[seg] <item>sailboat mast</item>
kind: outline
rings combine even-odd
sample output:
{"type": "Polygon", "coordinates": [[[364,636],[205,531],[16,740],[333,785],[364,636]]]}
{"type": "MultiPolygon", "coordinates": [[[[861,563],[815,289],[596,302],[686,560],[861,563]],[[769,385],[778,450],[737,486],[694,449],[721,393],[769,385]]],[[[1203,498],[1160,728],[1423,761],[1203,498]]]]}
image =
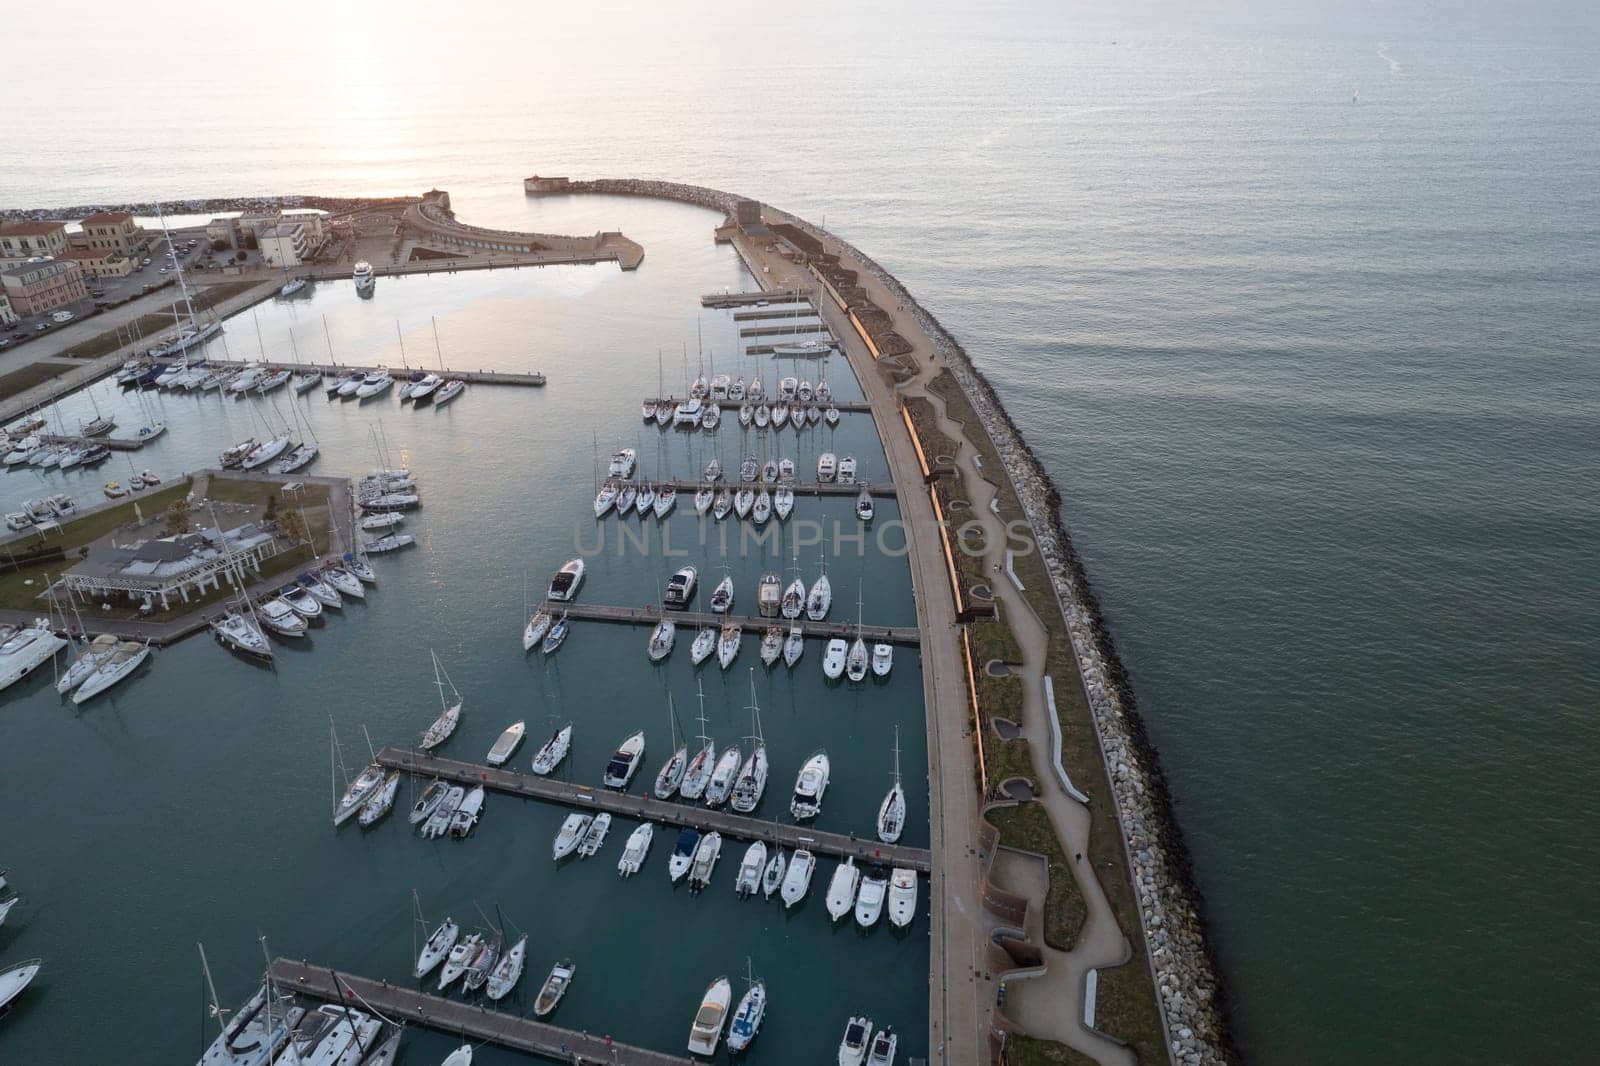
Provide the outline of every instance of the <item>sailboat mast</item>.
{"type": "Polygon", "coordinates": [[[442,351],[439,341],[437,328],[436,317],[430,316],[437,357],[442,373],[445,369],[442,359],[442,351]]]}
{"type": "Polygon", "coordinates": [[[204,948],[202,943],[196,942],[202,963],[202,967],[209,995],[212,1015],[216,1018],[219,1026],[219,1035],[226,1030],[223,1020],[224,1014],[217,997],[212,976],[204,948]]]}

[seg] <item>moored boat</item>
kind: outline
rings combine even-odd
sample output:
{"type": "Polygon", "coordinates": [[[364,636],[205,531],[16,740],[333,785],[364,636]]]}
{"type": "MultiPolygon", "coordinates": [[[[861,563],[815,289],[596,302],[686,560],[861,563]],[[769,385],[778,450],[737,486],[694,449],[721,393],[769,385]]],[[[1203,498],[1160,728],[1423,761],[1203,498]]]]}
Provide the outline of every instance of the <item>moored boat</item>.
{"type": "Polygon", "coordinates": [[[547,1016],[554,1010],[566,993],[575,975],[575,964],[570,960],[563,960],[554,967],[541,987],[534,1006],[534,1014],[539,1017],[547,1016]]]}
{"type": "Polygon", "coordinates": [[[780,895],[787,909],[802,901],[807,893],[816,864],[815,856],[810,851],[803,849],[796,849],[790,858],[787,871],[782,880],[780,895]]]}
{"type": "Polygon", "coordinates": [[[502,766],[511,758],[522,741],[526,732],[526,723],[519,720],[506,728],[488,751],[485,761],[492,766],[502,766]]]}
{"type": "Polygon", "coordinates": [[[691,1053],[707,1056],[713,1056],[721,1039],[722,1031],[731,1001],[731,984],[726,976],[721,976],[711,982],[703,996],[692,1025],[688,1048],[691,1053]]]}
{"type": "Polygon", "coordinates": [[[918,878],[914,869],[896,867],[892,870],[888,895],[889,917],[892,925],[899,928],[907,927],[915,917],[918,895],[918,878]]]}
{"type": "Polygon", "coordinates": [[[823,797],[829,781],[830,765],[826,752],[820,750],[807,759],[797,777],[797,781],[791,803],[791,814],[798,822],[814,818],[820,812],[823,797]]]}
{"type": "Polygon", "coordinates": [[[832,920],[836,922],[850,912],[854,905],[860,878],[860,870],[854,865],[853,858],[847,858],[837,866],[830,881],[826,899],[827,910],[832,920]]]}

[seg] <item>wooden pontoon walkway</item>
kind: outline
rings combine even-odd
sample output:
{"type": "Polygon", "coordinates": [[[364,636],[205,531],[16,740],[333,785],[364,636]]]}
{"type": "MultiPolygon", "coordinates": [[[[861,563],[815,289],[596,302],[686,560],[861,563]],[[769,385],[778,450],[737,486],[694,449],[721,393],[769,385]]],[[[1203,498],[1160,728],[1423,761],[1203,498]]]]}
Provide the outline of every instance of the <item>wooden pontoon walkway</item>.
{"type": "MultiPolygon", "coordinates": [[[[888,498],[898,496],[897,489],[891,483],[877,484],[858,483],[852,484],[804,482],[789,485],[798,497],[809,496],[835,496],[855,498],[864,487],[872,496],[888,498]]],[[[681,493],[694,494],[701,486],[702,482],[688,481],[669,482],[681,493]]],[[[762,486],[758,483],[723,482],[718,485],[734,491],[744,486],[759,490],[762,486]]]]}
{"type": "MultiPolygon", "coordinates": [[[[362,1002],[394,1022],[422,1026],[570,1064],[601,1064],[621,1066],[690,1066],[691,1059],[607,1040],[603,1037],[555,1026],[460,1000],[446,998],[282,957],[272,962],[271,975],[282,989],[331,1002],[347,1001],[360,1010],[362,1002]]],[[[523,983],[540,980],[534,967],[524,974],[523,983]]]]}
{"type": "MultiPolygon", "coordinates": [[[[470,384],[481,384],[541,387],[546,384],[545,374],[535,372],[523,373],[479,370],[433,369],[426,367],[363,366],[344,364],[286,363],[271,361],[264,364],[210,361],[207,365],[213,369],[233,369],[245,365],[263,365],[272,371],[287,370],[293,373],[303,373],[309,370],[319,372],[326,376],[336,376],[349,373],[367,374],[386,369],[395,379],[397,384],[403,383],[411,373],[434,373],[445,379],[458,379],[470,384]]],[[[245,395],[250,396],[261,395],[252,389],[248,393],[238,394],[223,392],[225,396],[245,395]]],[[[289,392],[287,385],[275,391],[289,392]]]]}
{"type": "MultiPolygon", "coordinates": [[[[554,613],[565,611],[571,619],[633,624],[652,625],[660,621],[664,613],[680,627],[720,626],[726,621],[741,624],[746,637],[753,635],[758,638],[767,625],[780,625],[786,629],[791,624],[789,619],[732,616],[709,612],[666,610],[661,606],[629,607],[573,603],[557,603],[546,605],[554,613]]],[[[908,645],[920,645],[920,632],[914,627],[862,626],[861,634],[865,640],[908,645]]],[[[807,638],[835,638],[853,639],[857,634],[857,624],[845,622],[814,622],[804,618],[798,620],[807,638]]]]}
{"type": "Polygon", "coordinates": [[[801,290],[773,290],[741,293],[718,293],[706,294],[701,297],[702,306],[713,308],[729,308],[755,305],[763,302],[773,304],[812,303],[811,293],[801,290]]]}
{"type": "MultiPolygon", "coordinates": [[[[838,401],[831,404],[842,413],[870,413],[871,405],[864,402],[854,401],[838,401]]],[[[717,400],[717,404],[722,410],[737,412],[745,401],[717,400]]],[[[665,402],[675,406],[685,401],[677,397],[670,396],[646,401],[658,404],[665,402]]],[[[816,401],[815,399],[809,402],[809,406],[820,406],[825,410],[829,404],[825,401],[816,401]]],[[[775,397],[768,396],[762,401],[770,407],[776,402],[775,397]]],[[[779,429],[790,428],[787,424],[779,429]]]]}
{"type": "Polygon", "coordinates": [[[794,322],[786,325],[770,326],[754,326],[741,328],[738,335],[742,338],[791,335],[805,333],[825,333],[832,337],[832,331],[826,323],[817,321],[813,322],[794,322]]]}
{"type": "Polygon", "coordinates": [[[807,317],[815,317],[819,314],[815,309],[808,306],[797,307],[791,305],[774,309],[760,309],[736,312],[732,316],[735,321],[756,321],[770,319],[783,319],[807,317]]]}
{"type": "MultiPolygon", "coordinates": [[[[728,809],[714,810],[702,804],[658,800],[649,795],[631,794],[479,764],[443,758],[421,752],[389,746],[378,752],[377,762],[385,767],[467,785],[481,785],[490,790],[564,805],[587,811],[607,811],[614,816],[717,832],[726,837],[752,841],[758,839],[820,854],[911,868],[923,873],[931,872],[931,853],[926,849],[884,844],[873,837],[862,838],[737,814],[728,809]]],[[[768,802],[782,802],[787,794],[785,772],[775,767],[768,781],[768,802]]],[[[648,789],[654,774],[638,773],[648,789]]]]}

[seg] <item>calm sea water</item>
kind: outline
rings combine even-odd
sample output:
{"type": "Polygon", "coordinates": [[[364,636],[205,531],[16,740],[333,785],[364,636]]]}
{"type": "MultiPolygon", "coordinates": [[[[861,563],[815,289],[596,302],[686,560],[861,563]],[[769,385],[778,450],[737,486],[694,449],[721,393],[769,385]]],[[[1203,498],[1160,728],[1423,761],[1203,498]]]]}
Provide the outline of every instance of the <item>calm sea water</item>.
{"type": "MultiPolygon", "coordinates": [[[[604,201],[523,201],[517,183],[526,173],[647,174],[739,189],[826,222],[891,267],[966,343],[1050,467],[1131,671],[1178,802],[1247,1053],[1268,1062],[1569,1060],[1583,1055],[1593,968],[1594,726],[1600,382],[1595,356],[1600,144],[1596,17],[1590,5],[1556,2],[1520,6],[1326,5],[1010,4],[953,10],[828,4],[727,14],[725,7],[479,5],[444,16],[431,5],[353,3],[318,12],[319,34],[261,35],[256,13],[185,4],[137,25],[14,14],[28,38],[91,66],[170,43],[176,27],[203,30],[204,57],[106,94],[64,67],[11,85],[0,202],[14,204],[251,192],[404,192],[438,184],[470,221],[581,232],[623,224],[650,249],[637,278],[567,270],[486,283],[406,281],[407,299],[329,315],[335,346],[387,346],[395,316],[426,346],[425,316],[439,313],[442,341],[515,361],[528,351],[579,397],[498,398],[477,390],[471,412],[498,411],[515,435],[488,435],[462,404],[450,434],[408,427],[414,459],[511,480],[558,468],[582,482],[598,379],[631,361],[635,377],[694,328],[692,303],[633,294],[700,280],[666,276],[705,251],[704,224],[604,201]],[[598,324],[594,310],[632,321],[625,344],[598,324]]],[[[116,941],[146,910],[64,908],[0,936],[7,954],[36,951],[50,925],[73,928],[82,968],[107,969],[90,1007],[126,1027],[160,997],[124,991],[137,973],[182,986],[188,938],[238,944],[259,923],[286,949],[364,962],[373,921],[347,910],[280,932],[263,903],[294,891],[304,915],[337,844],[286,805],[285,789],[317,789],[297,760],[320,744],[320,706],[381,685],[398,701],[427,624],[374,607],[318,636],[306,682],[243,683],[207,649],[180,649],[136,690],[154,703],[137,716],[95,711],[46,745],[7,707],[7,785],[44,787],[55,805],[136,821],[149,864],[133,872],[77,843],[62,858],[122,894],[158,870],[162,929],[135,949],[116,941]],[[223,750],[195,777],[153,756],[154,781],[86,752],[85,729],[157,750],[209,720],[155,680],[202,659],[257,733],[181,744],[223,750]],[[199,807],[230,782],[252,797],[237,845],[287,864],[291,876],[267,878],[193,842],[199,807]],[[127,960],[108,969],[85,928],[127,960]],[[323,644],[363,642],[335,661],[323,644]],[[118,799],[84,781],[115,778],[118,799]]],[[[423,551],[394,566],[381,596],[410,581],[449,617],[460,594],[451,551],[485,552],[505,536],[488,510],[537,515],[535,494],[460,490],[462,514],[436,527],[423,551]]],[[[371,862],[356,883],[383,898],[387,935],[404,936],[394,901],[417,877],[371,862]]],[[[442,620],[450,660],[484,637],[479,610],[442,620]]],[[[505,575],[553,561],[521,544],[494,549],[505,575]]],[[[629,425],[636,388],[615,396],[615,426],[629,425]]],[[[378,834],[368,846],[415,860],[416,850],[378,834]]],[[[866,955],[891,968],[913,961],[876,943],[866,955]]],[[[737,283],[735,266],[711,262],[712,284],[737,283]]],[[[501,589],[508,621],[520,605],[514,576],[501,589]]],[[[340,431],[360,451],[366,415],[340,431]]]]}

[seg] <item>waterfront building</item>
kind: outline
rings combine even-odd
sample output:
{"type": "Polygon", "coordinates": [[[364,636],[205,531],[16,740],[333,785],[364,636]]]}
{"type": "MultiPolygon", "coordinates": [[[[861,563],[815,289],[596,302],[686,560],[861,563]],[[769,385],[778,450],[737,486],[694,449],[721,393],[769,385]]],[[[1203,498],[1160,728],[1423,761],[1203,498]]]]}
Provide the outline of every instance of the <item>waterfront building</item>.
{"type": "Polygon", "coordinates": [[[232,584],[231,569],[238,566],[259,572],[262,561],[273,557],[289,547],[253,522],[221,533],[214,527],[173,536],[145,539],[126,546],[109,545],[92,547],[88,556],[63,574],[63,583],[69,592],[92,599],[121,596],[166,610],[172,597],[188,603],[191,593],[202,596],[207,589],[220,589],[224,577],[232,584]]]}
{"type": "Polygon", "coordinates": [[[66,249],[69,243],[64,223],[52,221],[13,221],[0,223],[0,267],[35,258],[55,256],[66,249]]]}
{"type": "Polygon", "coordinates": [[[98,212],[79,222],[82,232],[70,240],[73,245],[93,251],[112,252],[124,257],[132,258],[146,247],[150,236],[134,219],[130,213],[119,211],[98,212]]]}
{"type": "Polygon", "coordinates": [[[289,216],[272,228],[258,233],[258,245],[266,265],[279,268],[298,266],[313,257],[321,248],[326,240],[324,225],[320,216],[289,216]]]}
{"type": "Polygon", "coordinates": [[[13,325],[17,322],[19,317],[13,308],[3,288],[0,288],[0,327],[8,327],[13,325]]]}
{"type": "Polygon", "coordinates": [[[111,248],[95,248],[71,246],[58,257],[76,263],[87,276],[96,278],[128,276],[138,267],[138,260],[111,248]]]}
{"type": "Polygon", "coordinates": [[[84,271],[73,260],[38,257],[0,268],[0,284],[17,315],[28,315],[49,311],[88,297],[84,279],[84,271]]]}

